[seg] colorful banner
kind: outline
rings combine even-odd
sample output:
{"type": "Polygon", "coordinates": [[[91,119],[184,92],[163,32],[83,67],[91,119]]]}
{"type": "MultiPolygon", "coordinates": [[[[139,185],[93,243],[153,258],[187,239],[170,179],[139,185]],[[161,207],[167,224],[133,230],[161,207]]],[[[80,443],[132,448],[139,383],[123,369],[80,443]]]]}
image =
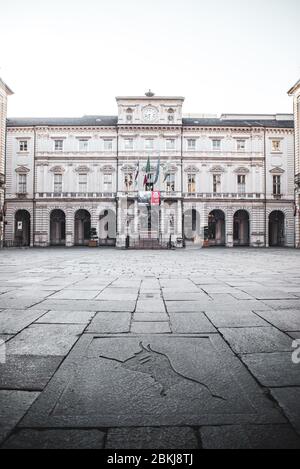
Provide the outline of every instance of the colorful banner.
{"type": "Polygon", "coordinates": [[[159,191],[152,191],[151,194],[151,205],[154,206],[159,206],[160,204],[161,195],[159,191]]]}

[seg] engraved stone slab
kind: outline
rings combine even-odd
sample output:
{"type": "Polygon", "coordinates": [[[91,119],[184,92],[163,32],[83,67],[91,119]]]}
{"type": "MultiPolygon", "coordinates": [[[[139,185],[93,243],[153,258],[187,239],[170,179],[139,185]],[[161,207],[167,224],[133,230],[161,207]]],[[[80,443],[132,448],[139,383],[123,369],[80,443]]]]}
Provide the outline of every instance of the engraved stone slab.
{"type": "Polygon", "coordinates": [[[215,334],[209,335],[179,335],[104,336],[89,334],[85,334],[80,339],[30,411],[20,424],[24,427],[99,427],[150,426],[191,426],[243,423],[283,423],[284,419],[244,367],[221,338],[215,334]]]}

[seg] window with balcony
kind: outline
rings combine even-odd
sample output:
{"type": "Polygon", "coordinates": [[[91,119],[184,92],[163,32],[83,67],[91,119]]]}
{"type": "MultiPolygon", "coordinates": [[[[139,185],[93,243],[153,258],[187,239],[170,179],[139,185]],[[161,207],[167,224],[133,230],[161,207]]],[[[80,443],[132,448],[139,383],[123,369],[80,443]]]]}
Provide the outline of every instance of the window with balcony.
{"type": "Polygon", "coordinates": [[[63,151],[64,143],[64,141],[62,140],[54,140],[54,151],[63,151]]]}
{"type": "Polygon", "coordinates": [[[221,149],[221,140],[219,139],[213,139],[212,142],[213,151],[220,151],[221,149]]]}
{"type": "Polygon", "coordinates": [[[145,142],[145,150],[153,150],[154,148],[154,140],[152,139],[146,139],[145,142]]]}
{"type": "Polygon", "coordinates": [[[131,191],[133,188],[133,173],[128,173],[124,175],[124,183],[125,191],[131,191]]]}
{"type": "Polygon", "coordinates": [[[19,151],[22,152],[27,152],[28,150],[28,141],[26,140],[20,140],[19,143],[19,151]]]}
{"type": "Polygon", "coordinates": [[[273,176],[273,195],[276,196],[280,196],[281,194],[281,176],[277,175],[273,176]]]}
{"type": "Polygon", "coordinates": [[[112,191],[112,175],[110,174],[104,174],[103,186],[104,192],[109,193],[113,192],[112,191]]]}
{"type": "Polygon", "coordinates": [[[246,140],[237,140],[237,151],[240,152],[244,152],[246,148],[246,140]]]}
{"type": "Polygon", "coordinates": [[[54,193],[56,193],[58,194],[62,192],[62,174],[54,174],[54,193]]]}
{"type": "Polygon", "coordinates": [[[175,150],[175,139],[167,139],[166,142],[166,150],[175,150]]]}
{"type": "Polygon", "coordinates": [[[88,139],[80,139],[79,142],[79,151],[83,151],[82,152],[88,151],[89,147],[89,143],[88,139]]]}
{"type": "Polygon", "coordinates": [[[189,173],[187,177],[188,179],[188,193],[195,193],[196,191],[196,174],[192,173],[189,173]]]}
{"type": "Polygon", "coordinates": [[[221,192],[221,175],[219,174],[214,174],[213,177],[213,193],[216,194],[221,192]]]}
{"type": "Polygon", "coordinates": [[[196,149],[196,139],[188,139],[187,142],[187,147],[188,151],[195,151],[196,149]]]}
{"type": "Polygon", "coordinates": [[[27,175],[25,174],[19,174],[18,187],[18,193],[22,194],[26,194],[27,192],[27,175]]]}
{"type": "Polygon", "coordinates": [[[87,191],[87,174],[79,174],[79,192],[82,193],[86,193],[87,191]]]}
{"type": "Polygon", "coordinates": [[[281,152],[281,141],[276,139],[277,140],[272,140],[272,152],[281,152]]]}
{"type": "Polygon", "coordinates": [[[169,174],[166,181],[166,192],[169,193],[174,192],[175,190],[175,174],[169,174]]]}
{"type": "Polygon", "coordinates": [[[133,150],[134,146],[134,142],[132,138],[128,138],[124,140],[124,147],[126,151],[129,151],[133,150]]]}
{"type": "Polygon", "coordinates": [[[113,147],[113,143],[112,139],[105,139],[104,142],[104,150],[107,151],[112,151],[113,147]]]}
{"type": "Polygon", "coordinates": [[[237,177],[237,181],[238,193],[241,194],[245,194],[246,190],[246,176],[244,175],[238,175],[237,177]]]}

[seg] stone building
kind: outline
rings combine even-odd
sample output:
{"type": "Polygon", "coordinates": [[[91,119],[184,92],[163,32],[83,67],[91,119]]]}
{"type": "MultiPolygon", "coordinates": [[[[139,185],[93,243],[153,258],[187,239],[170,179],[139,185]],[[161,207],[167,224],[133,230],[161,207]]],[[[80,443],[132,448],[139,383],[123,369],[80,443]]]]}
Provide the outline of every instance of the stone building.
{"type": "Polygon", "coordinates": [[[300,79],[292,88],[289,92],[289,95],[294,97],[294,109],[295,131],[295,201],[296,205],[295,210],[295,231],[295,241],[296,247],[300,248],[300,79]]]}
{"type": "Polygon", "coordinates": [[[200,116],[183,117],[183,97],[159,96],[149,92],[143,97],[117,97],[118,116],[85,116],[81,118],[59,118],[7,119],[7,222],[5,236],[7,245],[33,245],[37,246],[60,245],[70,246],[88,244],[92,228],[96,229],[100,245],[143,247],[166,246],[170,241],[178,247],[194,243],[216,246],[294,246],[294,123],[292,115],[223,115],[219,118],[200,116]],[[144,204],[140,202],[150,193],[160,197],[160,204],[144,204]]]}
{"type": "Polygon", "coordinates": [[[1,248],[3,243],[4,223],[4,217],[5,211],[4,204],[4,200],[5,192],[4,194],[5,184],[5,156],[6,134],[6,128],[7,106],[7,96],[12,94],[12,92],[6,84],[0,79],[0,246],[1,248]]]}

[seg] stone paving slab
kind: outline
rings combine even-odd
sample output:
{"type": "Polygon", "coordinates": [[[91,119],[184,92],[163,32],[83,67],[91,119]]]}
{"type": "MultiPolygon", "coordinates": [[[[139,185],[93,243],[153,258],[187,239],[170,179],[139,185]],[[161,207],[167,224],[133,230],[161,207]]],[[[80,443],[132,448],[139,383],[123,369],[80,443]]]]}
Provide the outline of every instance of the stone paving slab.
{"type": "Polygon", "coordinates": [[[120,428],[110,429],[108,432],[105,449],[175,449],[179,450],[195,449],[199,448],[198,443],[197,435],[194,429],[186,427],[166,427],[162,428],[148,427],[142,428],[120,428]]]}
{"type": "Polygon", "coordinates": [[[266,353],[242,355],[241,358],[251,372],[262,385],[268,387],[295,386],[300,386],[300,364],[294,364],[292,361],[292,352],[276,352],[274,353],[266,353]]]}
{"type": "Polygon", "coordinates": [[[210,333],[217,332],[215,328],[212,324],[203,313],[189,313],[188,315],[184,313],[175,313],[170,315],[171,328],[174,333],[210,333]]]}
{"type": "Polygon", "coordinates": [[[288,388],[272,389],[271,391],[273,396],[276,400],[300,436],[300,387],[294,387],[288,388]]]}
{"type": "Polygon", "coordinates": [[[100,293],[101,289],[95,290],[73,290],[69,289],[71,290],[63,290],[56,293],[51,296],[51,300],[60,299],[80,300],[84,300],[87,299],[87,300],[96,298],[96,296],[100,293]]]}
{"type": "Polygon", "coordinates": [[[67,355],[67,354],[82,333],[85,327],[84,325],[46,324],[35,324],[24,330],[14,338],[7,343],[7,353],[10,355],[29,355],[58,356],[67,355]]]}
{"type": "Polygon", "coordinates": [[[48,311],[44,310],[35,309],[21,310],[14,310],[10,309],[8,310],[4,310],[0,312],[0,334],[15,334],[19,332],[39,318],[44,315],[48,311]]]}
{"type": "Polygon", "coordinates": [[[292,352],[292,344],[290,338],[285,334],[272,327],[264,327],[250,328],[224,328],[220,329],[221,334],[223,335],[225,339],[236,353],[242,354],[266,352],[266,353],[282,351],[287,351],[292,352]]]}
{"type": "Polygon", "coordinates": [[[270,426],[264,425],[234,425],[230,426],[220,426],[202,427],[200,431],[202,444],[204,449],[300,449],[300,437],[287,425],[274,425],[270,426]]]}
{"type": "Polygon", "coordinates": [[[5,439],[18,423],[24,415],[35,400],[38,397],[39,393],[22,391],[16,391],[0,390],[0,444],[5,439]]]}
{"type": "Polygon", "coordinates": [[[171,332],[171,328],[167,319],[167,317],[163,323],[163,321],[159,321],[157,322],[153,321],[149,322],[150,321],[140,322],[133,322],[131,326],[131,331],[132,333],[141,334],[148,334],[152,333],[157,334],[164,334],[169,333],[171,332]]]}
{"type": "Polygon", "coordinates": [[[157,313],[163,313],[165,312],[165,308],[164,304],[162,300],[152,299],[143,299],[139,299],[136,306],[136,310],[134,310],[138,313],[145,313],[150,312],[157,313]]]}
{"type": "Polygon", "coordinates": [[[0,363],[0,389],[28,390],[42,391],[44,388],[59,366],[64,357],[60,356],[39,356],[17,355],[7,355],[5,363],[0,363]]]}
{"type": "Polygon", "coordinates": [[[99,333],[128,333],[130,330],[131,313],[115,313],[111,314],[106,312],[98,312],[93,320],[89,326],[87,330],[88,332],[99,333]]]}
{"type": "Polygon", "coordinates": [[[153,322],[167,321],[170,319],[169,318],[166,313],[134,313],[133,320],[133,321],[140,322],[146,322],[151,321],[149,322],[155,321],[153,322]]]}
{"type": "Polygon", "coordinates": [[[268,328],[269,324],[257,315],[250,311],[246,311],[242,310],[238,311],[233,310],[219,311],[206,311],[207,316],[214,325],[214,326],[218,328],[227,327],[257,327],[264,326],[268,328]]]}
{"type": "Polygon", "coordinates": [[[29,429],[21,430],[12,436],[3,444],[2,449],[103,449],[104,443],[105,433],[98,430],[90,430],[66,429],[62,430],[58,429],[41,430],[29,429]]]}
{"type": "Polygon", "coordinates": [[[50,311],[41,317],[34,323],[38,324],[40,323],[47,324],[88,324],[92,320],[96,313],[96,311],[92,312],[93,311],[50,311]]]}
{"type": "Polygon", "coordinates": [[[288,310],[283,310],[261,311],[257,314],[260,316],[271,324],[283,331],[300,331],[300,310],[286,309],[288,310]]]}
{"type": "Polygon", "coordinates": [[[87,300],[49,300],[44,301],[38,305],[41,308],[50,310],[75,311],[96,311],[119,312],[133,312],[135,308],[135,301],[121,301],[87,300]]]}
{"type": "Polygon", "coordinates": [[[161,426],[177,426],[214,425],[240,423],[284,423],[283,417],[219,336],[180,336],[172,335],[126,336],[95,336],[87,334],[82,337],[21,423],[21,427],[88,427],[161,426]]]}

